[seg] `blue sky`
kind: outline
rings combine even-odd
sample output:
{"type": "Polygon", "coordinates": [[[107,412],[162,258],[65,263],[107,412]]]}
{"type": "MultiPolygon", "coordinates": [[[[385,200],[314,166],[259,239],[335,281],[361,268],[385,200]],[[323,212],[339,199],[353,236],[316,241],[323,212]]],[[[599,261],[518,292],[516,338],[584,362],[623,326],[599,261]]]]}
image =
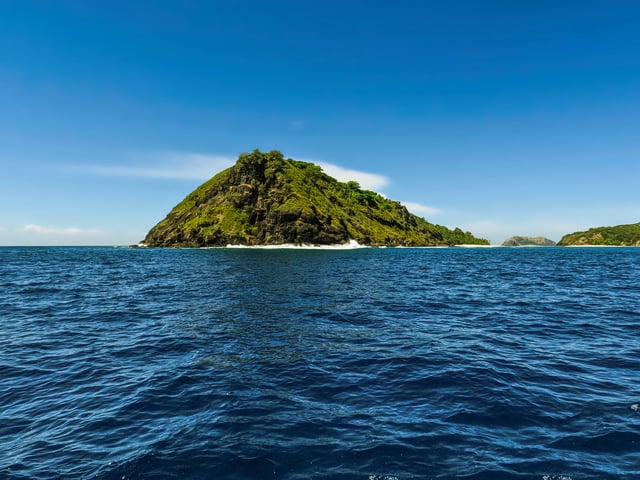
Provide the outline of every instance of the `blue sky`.
{"type": "Polygon", "coordinates": [[[557,241],[562,234],[591,227],[640,222],[640,3],[633,1],[330,1],[55,1],[4,0],[0,10],[0,245],[132,244],[138,241],[179,201],[204,180],[234,162],[241,151],[278,149],[289,157],[323,163],[327,172],[344,180],[350,178],[403,203],[433,223],[462,228],[499,244],[510,235],[545,235],[557,241]]]}

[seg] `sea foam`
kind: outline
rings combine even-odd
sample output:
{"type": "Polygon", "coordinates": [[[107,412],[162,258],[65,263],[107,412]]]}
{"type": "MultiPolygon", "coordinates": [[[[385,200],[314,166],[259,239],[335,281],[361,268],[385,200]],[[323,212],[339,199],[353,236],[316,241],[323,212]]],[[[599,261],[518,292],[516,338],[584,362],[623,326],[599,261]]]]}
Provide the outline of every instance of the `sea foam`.
{"type": "Polygon", "coordinates": [[[342,244],[321,245],[315,244],[288,244],[266,245],[249,246],[245,245],[238,245],[230,244],[226,245],[226,248],[236,248],[240,249],[244,248],[253,249],[303,249],[326,250],[348,250],[360,248],[370,248],[367,246],[363,245],[352,239],[348,243],[342,244]]]}

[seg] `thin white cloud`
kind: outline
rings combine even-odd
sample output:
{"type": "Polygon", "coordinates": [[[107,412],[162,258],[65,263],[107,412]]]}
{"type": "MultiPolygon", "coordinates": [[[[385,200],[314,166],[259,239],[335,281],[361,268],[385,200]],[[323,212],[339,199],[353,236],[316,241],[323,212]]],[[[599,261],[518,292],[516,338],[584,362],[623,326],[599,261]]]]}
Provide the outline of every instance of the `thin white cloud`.
{"type": "Polygon", "coordinates": [[[66,236],[93,235],[98,235],[104,233],[100,230],[94,229],[84,229],[73,227],[60,228],[58,227],[48,227],[35,224],[27,224],[21,229],[25,232],[39,234],[43,235],[66,236]]]}
{"type": "Polygon", "coordinates": [[[415,214],[422,215],[437,215],[442,213],[442,210],[438,208],[429,206],[414,202],[401,202],[409,211],[415,214]]]}
{"type": "Polygon", "coordinates": [[[207,180],[220,171],[233,165],[235,161],[229,157],[187,152],[166,152],[150,156],[146,155],[144,159],[144,164],[126,165],[91,165],[79,169],[98,175],[124,177],[166,179],[189,180],[207,180]]]}
{"type": "Polygon", "coordinates": [[[363,189],[372,190],[376,191],[381,188],[389,184],[389,179],[382,175],[344,168],[327,162],[312,162],[321,167],[326,174],[333,177],[342,182],[353,181],[358,182],[363,189]]]}

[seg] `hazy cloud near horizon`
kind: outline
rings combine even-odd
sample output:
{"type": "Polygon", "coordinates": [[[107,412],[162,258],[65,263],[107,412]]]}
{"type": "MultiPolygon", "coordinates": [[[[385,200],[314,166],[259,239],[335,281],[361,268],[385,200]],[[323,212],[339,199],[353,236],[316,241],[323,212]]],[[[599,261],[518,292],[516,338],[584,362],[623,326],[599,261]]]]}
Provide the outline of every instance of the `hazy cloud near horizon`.
{"type": "Polygon", "coordinates": [[[95,228],[82,228],[71,226],[59,226],[43,225],[32,223],[20,226],[10,227],[0,227],[0,245],[5,246],[19,245],[40,246],[96,245],[121,244],[126,243],[119,239],[119,235],[109,231],[95,228]]]}
{"type": "Polygon", "coordinates": [[[190,152],[163,152],[155,154],[133,155],[135,162],[130,164],[76,166],[71,169],[97,175],[137,178],[164,179],[173,180],[207,180],[222,170],[233,165],[234,161],[231,157],[190,152]]]}
{"type": "Polygon", "coordinates": [[[103,231],[98,229],[83,229],[75,227],[50,227],[34,224],[27,224],[21,229],[25,232],[48,235],[53,235],[72,236],[89,234],[92,235],[98,235],[103,233],[103,231]]]}

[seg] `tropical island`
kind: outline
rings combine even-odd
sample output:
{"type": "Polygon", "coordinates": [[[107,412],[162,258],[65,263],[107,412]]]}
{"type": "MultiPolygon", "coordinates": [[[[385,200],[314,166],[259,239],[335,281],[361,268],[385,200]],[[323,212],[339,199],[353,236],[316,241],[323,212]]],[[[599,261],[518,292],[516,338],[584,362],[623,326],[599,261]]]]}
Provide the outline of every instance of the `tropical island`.
{"type": "Polygon", "coordinates": [[[504,241],[501,246],[555,246],[556,242],[545,237],[537,236],[539,237],[521,236],[512,236],[504,241]]]}
{"type": "Polygon", "coordinates": [[[150,230],[142,244],[151,247],[217,247],[231,245],[259,246],[264,245],[301,244],[324,245],[346,244],[353,241],[369,246],[448,246],[464,244],[489,245],[488,241],[474,236],[469,232],[433,224],[411,213],[401,203],[386,198],[375,192],[362,189],[356,181],[341,182],[325,174],[320,167],[312,163],[287,159],[278,151],[262,152],[256,150],[240,155],[235,165],[219,173],[197,188],[171,210],[167,216],[150,230]]]}
{"type": "Polygon", "coordinates": [[[614,226],[598,227],[592,228],[586,231],[572,233],[564,236],[558,243],[559,246],[594,245],[595,246],[640,246],[640,222],[633,224],[627,224],[614,226]]]}

